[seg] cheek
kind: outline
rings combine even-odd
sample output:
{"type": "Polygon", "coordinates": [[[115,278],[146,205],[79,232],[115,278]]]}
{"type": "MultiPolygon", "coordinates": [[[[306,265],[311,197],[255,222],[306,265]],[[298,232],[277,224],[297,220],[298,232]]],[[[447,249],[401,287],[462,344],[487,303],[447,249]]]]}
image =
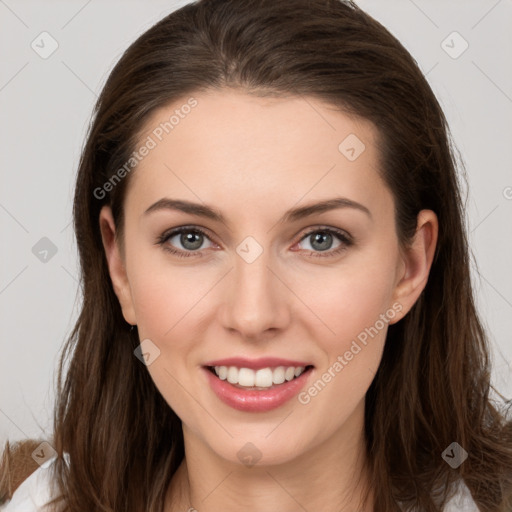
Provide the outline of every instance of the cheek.
{"type": "Polygon", "coordinates": [[[200,341],[197,326],[197,316],[206,303],[201,300],[211,285],[208,276],[195,274],[188,269],[183,268],[174,268],[169,264],[160,262],[151,266],[142,265],[140,260],[137,266],[133,260],[131,270],[130,282],[140,340],[150,339],[159,349],[159,355],[147,368],[155,385],[165,400],[178,416],[193,424],[201,419],[201,411],[193,407],[189,398],[195,384],[189,380],[196,370],[193,363],[194,359],[188,357],[200,341]],[[141,268],[152,269],[147,271],[141,268]]]}
{"type": "Polygon", "coordinates": [[[193,312],[194,306],[200,301],[202,296],[207,292],[211,278],[207,272],[199,271],[191,266],[186,266],[173,263],[163,249],[152,247],[146,250],[142,249],[133,254],[128,263],[128,275],[133,303],[140,335],[151,339],[162,340],[173,336],[173,331],[189,320],[189,312],[193,312]]]}
{"type": "Polygon", "coordinates": [[[333,432],[344,423],[364,398],[378,368],[382,355],[389,321],[394,317],[395,311],[390,303],[392,295],[394,273],[391,260],[384,262],[378,264],[353,265],[348,272],[340,271],[337,279],[329,279],[323,287],[309,287],[308,304],[314,305],[314,311],[324,324],[320,324],[315,332],[315,338],[318,346],[325,355],[320,367],[316,369],[316,377],[298,398],[303,408],[299,410],[308,420],[312,435],[320,429],[326,434],[333,432]]]}
{"type": "Polygon", "coordinates": [[[180,284],[179,273],[173,280],[173,288],[168,285],[169,276],[163,279],[154,273],[144,273],[131,281],[132,297],[140,336],[158,339],[163,339],[179,319],[178,315],[185,307],[188,301],[186,292],[178,291],[185,289],[180,284]]]}
{"type": "Polygon", "coordinates": [[[331,344],[338,348],[342,346],[376,323],[382,314],[386,313],[392,306],[392,299],[395,276],[394,267],[395,263],[392,257],[385,258],[374,258],[367,257],[341,265],[338,269],[330,269],[328,273],[324,269],[312,272],[300,280],[300,288],[296,291],[299,296],[308,298],[305,302],[316,317],[322,321],[323,325],[324,339],[333,340],[331,344]]]}

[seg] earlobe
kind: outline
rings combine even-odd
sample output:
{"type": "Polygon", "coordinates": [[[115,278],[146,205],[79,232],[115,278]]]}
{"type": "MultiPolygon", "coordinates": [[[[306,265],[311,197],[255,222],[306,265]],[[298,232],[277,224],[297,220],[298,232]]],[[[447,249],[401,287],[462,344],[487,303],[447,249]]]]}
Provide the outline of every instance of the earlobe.
{"type": "Polygon", "coordinates": [[[116,229],[111,209],[109,206],[103,206],[100,212],[99,218],[100,230],[105,254],[114,291],[120,303],[125,320],[130,324],[136,325],[136,321],[131,292],[124,262],[120,252],[119,246],[115,238],[116,229]]]}
{"type": "Polygon", "coordinates": [[[416,233],[410,245],[402,251],[403,256],[402,269],[395,288],[393,297],[395,301],[401,304],[402,308],[400,317],[389,323],[394,323],[403,318],[413,306],[421,294],[427,283],[430,270],[434,256],[437,243],[438,233],[438,220],[436,214],[430,210],[422,210],[418,215],[416,233]]]}

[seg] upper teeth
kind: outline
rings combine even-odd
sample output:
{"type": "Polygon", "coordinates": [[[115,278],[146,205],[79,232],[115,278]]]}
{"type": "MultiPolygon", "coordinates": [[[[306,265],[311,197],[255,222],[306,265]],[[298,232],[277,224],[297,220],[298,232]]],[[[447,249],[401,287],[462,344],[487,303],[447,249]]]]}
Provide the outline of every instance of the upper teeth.
{"type": "Polygon", "coordinates": [[[270,387],[274,384],[282,384],[285,380],[289,381],[303,373],[306,367],[288,367],[280,366],[273,369],[269,367],[256,370],[245,368],[238,368],[234,366],[215,366],[214,369],[216,373],[221,380],[226,380],[230,383],[248,387],[256,386],[257,387],[270,387]]]}

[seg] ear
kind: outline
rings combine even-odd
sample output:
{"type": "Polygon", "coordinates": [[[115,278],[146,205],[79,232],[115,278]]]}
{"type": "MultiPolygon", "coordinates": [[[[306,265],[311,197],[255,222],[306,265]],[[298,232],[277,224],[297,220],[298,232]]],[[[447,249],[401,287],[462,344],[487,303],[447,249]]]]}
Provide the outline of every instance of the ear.
{"type": "Polygon", "coordinates": [[[403,307],[399,314],[389,323],[394,323],[404,317],[413,306],[421,294],[426,285],[428,278],[436,247],[438,235],[438,220],[436,214],[430,210],[423,210],[418,213],[416,231],[412,243],[406,248],[401,250],[402,254],[402,259],[401,266],[393,296],[395,302],[397,302],[403,307]]]}
{"type": "Polygon", "coordinates": [[[115,224],[110,206],[103,206],[100,212],[99,219],[101,235],[109,270],[110,275],[114,291],[119,300],[124,318],[129,324],[136,325],[136,320],[130,288],[125,266],[124,259],[120,252],[119,245],[115,237],[115,224]]]}

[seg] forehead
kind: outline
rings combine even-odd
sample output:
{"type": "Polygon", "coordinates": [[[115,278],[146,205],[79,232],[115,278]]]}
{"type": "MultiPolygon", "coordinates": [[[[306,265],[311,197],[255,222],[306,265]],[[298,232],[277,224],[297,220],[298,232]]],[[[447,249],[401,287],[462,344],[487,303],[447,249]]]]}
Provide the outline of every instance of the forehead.
{"type": "Polygon", "coordinates": [[[310,97],[259,97],[235,90],[220,90],[203,92],[183,98],[155,111],[145,124],[140,137],[140,143],[151,141],[151,148],[137,165],[132,175],[128,195],[137,197],[136,203],[140,210],[165,195],[220,205],[229,205],[240,212],[256,214],[258,208],[295,203],[303,198],[308,201],[335,195],[344,195],[356,201],[378,202],[379,195],[389,194],[379,175],[375,126],[367,120],[348,116],[332,106],[310,97]]]}

